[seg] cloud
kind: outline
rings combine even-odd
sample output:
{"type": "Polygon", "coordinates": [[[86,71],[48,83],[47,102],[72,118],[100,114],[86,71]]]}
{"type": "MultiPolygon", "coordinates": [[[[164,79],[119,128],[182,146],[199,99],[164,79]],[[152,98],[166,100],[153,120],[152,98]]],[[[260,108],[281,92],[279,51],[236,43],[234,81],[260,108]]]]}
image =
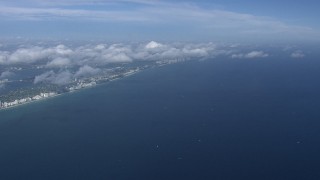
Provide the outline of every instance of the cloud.
{"type": "Polygon", "coordinates": [[[75,73],[75,77],[81,77],[85,76],[85,77],[99,74],[102,71],[98,68],[93,68],[87,65],[83,65],[85,66],[79,68],[79,70],[75,73]]]}
{"type": "Polygon", "coordinates": [[[296,51],[292,53],[291,56],[293,58],[304,58],[305,56],[303,52],[301,51],[296,51]]]}
{"type": "Polygon", "coordinates": [[[43,83],[50,83],[58,85],[63,85],[67,84],[71,82],[73,77],[72,73],[68,72],[70,71],[65,71],[57,73],[56,73],[53,71],[49,71],[37,76],[36,76],[34,80],[34,84],[43,83]]]}
{"type": "Polygon", "coordinates": [[[106,49],[106,45],[104,44],[100,44],[96,45],[94,49],[97,50],[102,50],[106,49]]]}
{"type": "Polygon", "coordinates": [[[0,80],[0,90],[4,88],[5,88],[6,84],[8,81],[8,79],[3,79],[5,80],[0,80]]]}
{"type": "MultiPolygon", "coordinates": [[[[75,21],[119,22],[130,22],[145,26],[152,27],[155,25],[165,26],[178,24],[195,29],[202,30],[203,34],[226,34],[241,37],[251,38],[258,35],[266,35],[258,37],[265,37],[267,39],[273,35],[277,35],[282,38],[292,38],[297,39],[297,35],[300,38],[319,38],[320,34],[318,30],[306,26],[292,25],[270,17],[264,17],[224,10],[207,7],[203,7],[194,5],[198,3],[188,3],[184,2],[180,3],[163,1],[129,0],[109,1],[111,0],[86,1],[82,0],[70,1],[65,0],[55,1],[47,1],[33,0],[30,6],[19,6],[16,4],[24,4],[23,2],[15,4],[14,3],[0,6],[0,19],[12,21],[20,20],[31,21],[75,21]],[[136,8],[128,8],[128,4],[134,4],[136,8]],[[107,8],[91,8],[99,6],[107,8]],[[92,5],[88,8],[82,5],[92,5]],[[114,6],[117,8],[109,8],[114,6]]],[[[175,28],[173,25],[169,28],[175,28]]],[[[179,36],[179,33],[174,34],[179,36]]]]}
{"type": "Polygon", "coordinates": [[[6,63],[10,64],[27,63],[33,63],[37,61],[45,58],[49,56],[52,52],[48,50],[41,47],[39,47],[35,46],[37,47],[26,48],[22,48],[17,50],[11,54],[6,59],[6,63]]]}
{"type": "Polygon", "coordinates": [[[0,64],[5,64],[7,61],[7,57],[8,59],[9,52],[4,51],[0,51],[0,64]]]}
{"type": "Polygon", "coordinates": [[[240,58],[244,58],[244,54],[234,54],[230,57],[232,58],[239,59],[240,58]]]}
{"type": "Polygon", "coordinates": [[[47,71],[49,72],[46,72],[40,75],[36,76],[34,80],[34,84],[36,84],[47,81],[51,82],[50,81],[51,77],[55,75],[56,74],[52,71],[47,71]]]}
{"type": "MultiPolygon", "coordinates": [[[[28,62],[32,64],[37,63],[41,65],[37,67],[43,67],[47,69],[53,69],[36,76],[34,79],[34,84],[43,83],[50,83],[58,85],[64,85],[70,83],[76,78],[84,78],[94,76],[104,71],[100,69],[111,63],[128,63],[142,61],[180,60],[188,60],[194,58],[202,59],[214,57],[221,54],[227,53],[215,44],[211,43],[197,43],[193,44],[189,43],[162,43],[151,41],[151,42],[135,44],[137,43],[120,44],[120,43],[107,45],[105,44],[99,44],[95,45],[89,44],[71,48],[67,48],[66,46],[62,45],[51,47],[39,47],[32,51],[42,55],[40,59],[37,55],[35,60],[30,59],[22,63],[28,62]]],[[[6,65],[18,64],[22,61],[13,61],[15,62],[6,61],[6,65]]],[[[7,52],[6,54],[9,58],[19,50],[16,50],[11,53],[7,52]]]]}
{"type": "Polygon", "coordinates": [[[182,51],[186,56],[197,57],[204,57],[209,56],[215,53],[217,48],[215,44],[209,43],[207,44],[189,44],[183,47],[182,51]]]}
{"type": "Polygon", "coordinates": [[[56,75],[52,80],[52,83],[55,84],[60,85],[64,85],[70,83],[72,80],[73,75],[68,71],[63,71],[65,72],[61,72],[57,74],[56,75]]]}
{"type": "Polygon", "coordinates": [[[98,68],[93,68],[87,65],[85,65],[81,67],[80,66],[79,70],[74,73],[75,74],[72,73],[68,70],[61,71],[56,73],[53,70],[45,72],[37,76],[35,76],[34,80],[34,84],[45,83],[49,83],[57,85],[65,85],[72,82],[74,78],[81,78],[90,77],[98,74],[102,71],[98,68]]]}
{"type": "Polygon", "coordinates": [[[150,20],[148,18],[143,16],[141,12],[119,11],[111,11],[91,10],[75,9],[53,8],[34,8],[16,7],[0,6],[0,17],[3,18],[7,17],[13,20],[39,21],[40,20],[68,20],[72,19],[76,20],[95,21],[107,21],[111,22],[120,21],[136,21],[141,22],[150,20]]]}
{"type": "Polygon", "coordinates": [[[246,55],[245,54],[245,58],[262,58],[270,56],[268,54],[263,52],[264,51],[253,51],[251,52],[246,55]]]}
{"type": "Polygon", "coordinates": [[[253,51],[251,52],[250,52],[246,54],[234,54],[230,57],[233,58],[241,58],[239,59],[244,58],[248,59],[257,58],[264,58],[269,56],[270,55],[262,51],[253,51]]]}
{"type": "Polygon", "coordinates": [[[58,57],[53,60],[47,63],[46,67],[49,68],[60,68],[69,66],[71,63],[70,59],[61,57],[58,57]]]}
{"type": "Polygon", "coordinates": [[[14,73],[9,71],[5,71],[1,73],[0,76],[0,80],[9,78],[13,76],[14,74],[14,73]]]}
{"type": "Polygon", "coordinates": [[[154,41],[152,41],[148,43],[145,47],[147,49],[153,49],[162,47],[163,45],[154,41]]]}
{"type": "Polygon", "coordinates": [[[0,51],[0,64],[6,65],[17,64],[28,64],[35,63],[39,61],[45,61],[58,57],[62,57],[71,55],[74,52],[70,49],[69,49],[63,45],[57,45],[59,46],[49,48],[34,46],[26,48],[20,48],[11,53],[6,51],[0,51]]]}
{"type": "Polygon", "coordinates": [[[22,5],[27,2],[26,6],[43,7],[61,7],[80,6],[84,5],[88,6],[92,6],[96,5],[103,6],[108,6],[123,3],[132,3],[144,5],[159,5],[160,2],[156,0],[90,0],[92,1],[84,0],[54,0],[56,1],[48,0],[27,0],[29,1],[21,0],[15,0],[13,1],[9,1],[2,4],[12,5],[10,6],[17,5],[22,5]]]}
{"type": "Polygon", "coordinates": [[[5,88],[6,84],[10,81],[7,79],[11,77],[15,74],[14,73],[9,71],[5,71],[1,73],[0,76],[0,89],[1,89],[5,88]]]}
{"type": "Polygon", "coordinates": [[[87,65],[93,67],[104,65],[111,63],[128,63],[136,61],[156,61],[166,59],[176,59],[205,58],[215,57],[218,54],[223,52],[217,48],[217,45],[210,43],[169,43],[165,44],[153,41],[147,43],[133,44],[135,43],[122,44],[120,43],[108,45],[105,44],[91,45],[90,44],[72,48],[69,48],[62,44],[52,47],[47,47],[33,46],[26,48],[19,48],[10,52],[4,51],[0,51],[0,65],[32,64],[42,64],[46,68],[59,68],[57,69],[76,67],[78,68],[87,65]]]}
{"type": "Polygon", "coordinates": [[[212,43],[186,44],[178,44],[180,43],[174,44],[162,44],[152,41],[151,41],[141,48],[136,48],[134,51],[133,57],[134,59],[143,60],[152,60],[173,59],[188,59],[197,57],[201,58],[205,58],[214,57],[219,53],[222,53],[216,49],[216,45],[212,43]]]}
{"type": "Polygon", "coordinates": [[[131,62],[132,60],[126,53],[122,52],[109,52],[111,53],[106,53],[102,54],[101,58],[103,62],[110,63],[116,63],[131,62]]]}

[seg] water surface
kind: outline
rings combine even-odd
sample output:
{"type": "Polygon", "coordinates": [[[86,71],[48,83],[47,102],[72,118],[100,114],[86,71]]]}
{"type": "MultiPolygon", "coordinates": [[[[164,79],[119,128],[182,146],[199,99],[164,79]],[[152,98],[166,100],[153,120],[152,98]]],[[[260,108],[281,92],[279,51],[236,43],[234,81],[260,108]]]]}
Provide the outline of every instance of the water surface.
{"type": "Polygon", "coordinates": [[[270,59],[260,60],[218,60],[195,61],[171,65],[147,70],[130,77],[92,88],[46,100],[21,106],[0,112],[0,179],[42,179],[161,179],[165,180],[178,179],[320,179],[320,121],[320,84],[317,79],[320,75],[320,63],[313,61],[274,60],[270,59]]]}

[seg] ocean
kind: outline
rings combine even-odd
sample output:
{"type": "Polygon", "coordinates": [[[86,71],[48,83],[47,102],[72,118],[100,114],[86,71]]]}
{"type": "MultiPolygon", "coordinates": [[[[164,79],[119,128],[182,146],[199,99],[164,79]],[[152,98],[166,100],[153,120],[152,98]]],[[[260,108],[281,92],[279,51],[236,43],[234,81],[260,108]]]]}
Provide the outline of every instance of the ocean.
{"type": "Polygon", "coordinates": [[[0,111],[0,180],[33,180],[92,179],[115,180],[119,179],[156,180],[208,180],[243,179],[247,180],[320,179],[320,84],[318,80],[320,76],[320,63],[315,60],[274,59],[269,58],[255,60],[235,59],[215,59],[203,61],[192,61],[148,69],[132,76],[95,87],[6,110],[0,111]]]}

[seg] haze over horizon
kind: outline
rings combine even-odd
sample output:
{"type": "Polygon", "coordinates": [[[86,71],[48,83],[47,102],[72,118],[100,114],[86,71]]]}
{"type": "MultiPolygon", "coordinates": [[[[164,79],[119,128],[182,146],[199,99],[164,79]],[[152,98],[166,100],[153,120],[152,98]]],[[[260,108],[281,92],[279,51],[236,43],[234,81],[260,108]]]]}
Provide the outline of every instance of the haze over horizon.
{"type": "Polygon", "coordinates": [[[0,32],[0,38],[5,39],[25,38],[30,39],[61,39],[84,40],[131,41],[202,41],[235,42],[270,43],[299,43],[320,42],[320,27],[317,19],[320,15],[317,9],[320,5],[318,1],[299,2],[270,0],[266,2],[254,2],[247,0],[239,2],[235,0],[225,1],[211,1],[207,0],[195,1],[174,1],[170,0],[162,1],[154,0],[150,1],[142,0],[97,0],[93,1],[75,0],[59,0],[55,1],[43,0],[14,0],[0,2],[0,21],[2,25],[0,32]]]}

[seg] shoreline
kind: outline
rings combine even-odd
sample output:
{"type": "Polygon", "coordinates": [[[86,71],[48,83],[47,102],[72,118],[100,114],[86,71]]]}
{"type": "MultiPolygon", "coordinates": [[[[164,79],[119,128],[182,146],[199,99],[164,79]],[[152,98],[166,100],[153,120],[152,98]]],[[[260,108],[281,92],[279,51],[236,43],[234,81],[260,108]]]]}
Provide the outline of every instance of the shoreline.
{"type": "MultiPolygon", "coordinates": [[[[25,105],[27,105],[33,103],[42,101],[57,97],[62,95],[66,95],[70,93],[75,93],[80,91],[83,90],[96,87],[100,85],[104,85],[110,82],[115,82],[115,81],[123,79],[138,73],[142,71],[135,71],[137,72],[133,72],[126,74],[124,74],[123,77],[114,78],[107,81],[108,82],[100,83],[95,83],[94,85],[81,87],[82,88],[72,90],[62,93],[56,93],[47,97],[43,97],[40,99],[32,99],[32,100],[21,103],[16,104],[8,106],[9,107],[0,107],[0,112],[3,111],[9,110],[15,108],[25,105]]],[[[13,100],[12,102],[8,102],[10,103],[14,102],[13,100]]]]}
{"type": "Polygon", "coordinates": [[[107,81],[104,81],[99,83],[99,80],[86,83],[80,82],[79,81],[77,85],[68,88],[68,91],[62,93],[52,92],[44,92],[34,96],[35,97],[28,97],[20,99],[17,99],[13,101],[9,102],[4,102],[11,104],[7,108],[0,105],[0,112],[3,111],[15,108],[32,103],[33,103],[45,100],[63,95],[65,95],[69,93],[73,93],[86,89],[93,88],[97,86],[107,84],[107,83],[123,79],[136,74],[147,69],[152,69],[157,67],[161,67],[172,64],[175,64],[184,61],[173,60],[175,61],[160,61],[156,62],[156,66],[150,66],[146,68],[140,69],[140,68],[133,70],[129,70],[129,71],[110,78],[110,79],[106,78],[107,81]],[[55,93],[48,96],[42,96],[42,94],[49,94],[51,93],[55,93]],[[24,102],[19,102],[19,101],[23,101],[24,102]],[[10,103],[14,103],[16,104],[12,104],[10,103]],[[37,97],[39,98],[34,98],[37,97]]]}
{"type": "Polygon", "coordinates": [[[60,94],[56,94],[48,97],[40,98],[42,99],[37,99],[29,101],[28,101],[21,103],[13,105],[11,105],[7,107],[2,107],[0,108],[0,112],[3,111],[19,107],[25,105],[27,105],[33,103],[42,101],[47,100],[51,98],[54,98],[64,94],[65,94],[67,93],[62,93],[60,94]]]}

